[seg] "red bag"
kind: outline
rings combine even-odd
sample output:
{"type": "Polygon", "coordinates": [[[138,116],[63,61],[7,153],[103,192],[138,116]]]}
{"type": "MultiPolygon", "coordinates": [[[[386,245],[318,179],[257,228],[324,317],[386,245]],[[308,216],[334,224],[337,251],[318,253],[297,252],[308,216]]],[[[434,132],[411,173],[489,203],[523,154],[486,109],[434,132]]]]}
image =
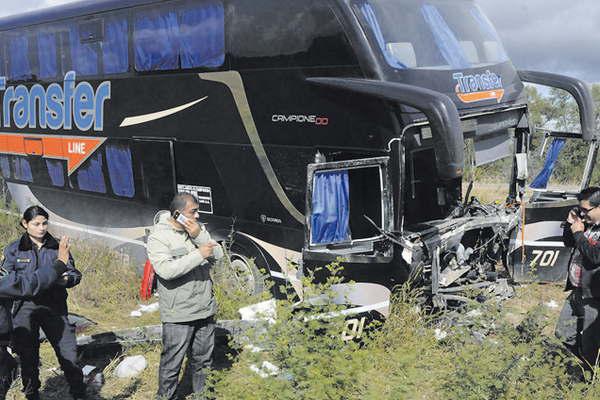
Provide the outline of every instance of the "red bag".
{"type": "Polygon", "coordinates": [[[156,280],[154,268],[148,259],[145,264],[144,269],[143,276],[140,289],[140,298],[145,301],[150,299],[156,287],[156,280]]]}

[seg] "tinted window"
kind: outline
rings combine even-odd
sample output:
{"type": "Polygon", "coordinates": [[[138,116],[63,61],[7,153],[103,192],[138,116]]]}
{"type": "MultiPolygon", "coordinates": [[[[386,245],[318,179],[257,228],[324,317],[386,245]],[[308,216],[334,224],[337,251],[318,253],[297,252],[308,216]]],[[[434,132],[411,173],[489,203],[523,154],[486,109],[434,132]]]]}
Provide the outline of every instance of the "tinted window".
{"type": "Polygon", "coordinates": [[[129,145],[125,144],[108,144],[105,151],[111,186],[114,194],[122,197],[133,198],[135,194],[135,186],[133,170],[132,155],[129,145]]]}
{"type": "Polygon", "coordinates": [[[270,0],[255,0],[251,1],[233,0],[228,15],[228,27],[230,38],[230,51],[233,58],[233,68],[260,68],[310,66],[356,65],[357,63],[346,37],[339,22],[331,10],[321,1],[280,0],[275,8],[270,0]]]}
{"type": "Polygon", "coordinates": [[[11,177],[10,166],[9,156],[5,155],[0,155],[0,167],[2,174],[3,178],[9,178],[11,177]]]}
{"type": "Polygon", "coordinates": [[[47,159],[46,158],[45,162],[49,177],[50,177],[50,182],[53,186],[60,187],[65,187],[65,170],[64,161],[47,159]]]}
{"type": "Polygon", "coordinates": [[[76,172],[76,189],[98,193],[106,194],[106,186],[103,167],[104,163],[103,161],[102,152],[98,152],[90,157],[76,172]]]}
{"type": "Polygon", "coordinates": [[[30,164],[28,160],[25,156],[14,156],[12,159],[13,179],[19,180],[32,183],[33,181],[33,177],[31,168],[30,164]]]}
{"type": "Polygon", "coordinates": [[[25,31],[17,31],[7,35],[7,55],[9,55],[8,60],[8,77],[12,80],[21,80],[30,79],[33,75],[32,63],[30,62],[29,55],[29,48],[31,39],[25,31]]]}
{"type": "Polygon", "coordinates": [[[219,2],[207,1],[199,4],[179,7],[166,7],[143,9],[137,12],[134,17],[134,39],[135,67],[136,71],[169,70],[181,68],[192,68],[203,67],[214,68],[223,65],[225,59],[224,12],[223,5],[219,2]]]}
{"type": "Polygon", "coordinates": [[[128,21],[125,15],[106,18],[104,24],[104,39],[102,49],[103,53],[104,73],[109,74],[120,73],[128,71],[129,64],[128,33],[128,21]]]}
{"type": "Polygon", "coordinates": [[[71,58],[72,68],[67,68],[73,70],[80,75],[97,75],[99,72],[99,40],[88,40],[82,41],[81,39],[87,37],[88,32],[84,23],[72,23],[69,28],[69,47],[71,58]]]}
{"type": "Polygon", "coordinates": [[[59,69],[57,49],[58,38],[56,32],[47,27],[43,27],[36,31],[35,35],[37,42],[37,48],[39,67],[39,77],[43,79],[54,78],[59,75],[59,69]]]}

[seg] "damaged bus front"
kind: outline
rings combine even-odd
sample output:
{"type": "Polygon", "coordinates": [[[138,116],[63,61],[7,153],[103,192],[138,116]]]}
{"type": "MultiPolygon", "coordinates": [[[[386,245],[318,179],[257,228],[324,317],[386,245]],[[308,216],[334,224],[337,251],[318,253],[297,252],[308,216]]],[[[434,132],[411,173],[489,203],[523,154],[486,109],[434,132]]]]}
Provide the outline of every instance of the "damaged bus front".
{"type": "Polygon", "coordinates": [[[344,275],[363,291],[359,296],[354,289],[343,288],[371,311],[385,316],[388,312],[390,289],[410,279],[423,287],[437,304],[444,305],[449,300],[463,300],[460,294],[467,289],[488,286],[497,278],[496,266],[506,253],[509,234],[518,230],[520,211],[527,180],[527,154],[531,132],[523,81],[545,84],[567,90],[577,99],[581,114],[583,139],[592,141],[591,97],[585,85],[574,79],[542,73],[515,71],[492,25],[474,1],[354,0],[339,6],[354,33],[351,38],[359,49],[365,78],[315,77],[307,79],[319,90],[353,98],[355,102],[375,103],[385,115],[380,121],[381,147],[369,157],[342,160],[334,154],[318,154],[315,163],[308,166],[305,247],[303,253],[304,267],[310,269],[341,257],[344,261],[344,275]],[[469,194],[473,186],[472,181],[464,194],[465,149],[471,144],[472,164],[477,166],[504,159],[511,163],[506,181],[507,195],[504,204],[482,204],[469,194]]]}

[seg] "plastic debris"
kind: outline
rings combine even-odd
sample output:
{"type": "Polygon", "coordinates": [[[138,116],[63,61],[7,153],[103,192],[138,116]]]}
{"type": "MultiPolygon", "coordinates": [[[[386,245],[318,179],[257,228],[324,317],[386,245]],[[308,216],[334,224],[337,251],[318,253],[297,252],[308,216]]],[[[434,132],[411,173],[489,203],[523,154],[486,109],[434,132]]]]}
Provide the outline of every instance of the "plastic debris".
{"type": "Polygon", "coordinates": [[[145,313],[150,313],[157,312],[159,309],[159,304],[160,303],[156,302],[148,305],[139,304],[139,309],[135,310],[130,313],[130,317],[140,317],[145,313]]]}
{"type": "Polygon", "coordinates": [[[144,356],[141,355],[137,356],[133,356],[127,357],[115,368],[114,375],[120,378],[128,378],[136,376],[144,370],[147,366],[147,362],[144,356]]]}
{"type": "Polygon", "coordinates": [[[545,304],[548,308],[555,309],[559,307],[559,305],[555,300],[551,300],[545,304]]]}
{"type": "Polygon", "coordinates": [[[441,328],[436,328],[434,332],[434,337],[439,341],[440,341],[444,339],[448,336],[448,334],[447,332],[440,329],[441,328]]]}
{"type": "Polygon", "coordinates": [[[276,312],[276,303],[274,299],[254,304],[249,306],[243,307],[238,310],[243,321],[266,320],[270,323],[274,323],[277,317],[276,312]]]}
{"type": "Polygon", "coordinates": [[[262,378],[266,378],[270,376],[275,376],[279,374],[280,370],[278,367],[268,361],[264,361],[259,369],[254,363],[250,367],[251,370],[256,373],[262,378]]]}

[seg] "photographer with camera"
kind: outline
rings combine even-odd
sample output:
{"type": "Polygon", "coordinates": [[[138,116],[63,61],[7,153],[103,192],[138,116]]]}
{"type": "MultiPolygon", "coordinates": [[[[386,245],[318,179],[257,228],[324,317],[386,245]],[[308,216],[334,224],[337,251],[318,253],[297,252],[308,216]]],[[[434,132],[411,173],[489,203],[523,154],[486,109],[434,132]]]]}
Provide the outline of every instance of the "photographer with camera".
{"type": "Polygon", "coordinates": [[[157,397],[161,399],[175,399],[180,369],[186,352],[189,356],[188,362],[192,372],[192,381],[194,393],[203,392],[206,375],[206,370],[212,363],[215,324],[214,317],[217,307],[213,294],[209,259],[220,259],[223,255],[223,251],[206,230],[197,220],[199,216],[199,203],[195,196],[188,194],[177,194],[173,199],[170,206],[170,212],[160,212],[156,223],[147,243],[148,256],[158,277],[159,306],[162,324],[162,349],[159,368],[159,380],[157,397]]]}
{"type": "Polygon", "coordinates": [[[598,351],[600,347],[600,320],[598,316],[600,309],[600,187],[589,187],[580,192],[577,197],[579,205],[570,211],[564,226],[563,239],[565,246],[573,248],[569,266],[568,276],[565,290],[571,291],[562,309],[556,329],[556,336],[564,342],[567,347],[583,361],[587,368],[591,368],[598,363],[598,351]]]}

